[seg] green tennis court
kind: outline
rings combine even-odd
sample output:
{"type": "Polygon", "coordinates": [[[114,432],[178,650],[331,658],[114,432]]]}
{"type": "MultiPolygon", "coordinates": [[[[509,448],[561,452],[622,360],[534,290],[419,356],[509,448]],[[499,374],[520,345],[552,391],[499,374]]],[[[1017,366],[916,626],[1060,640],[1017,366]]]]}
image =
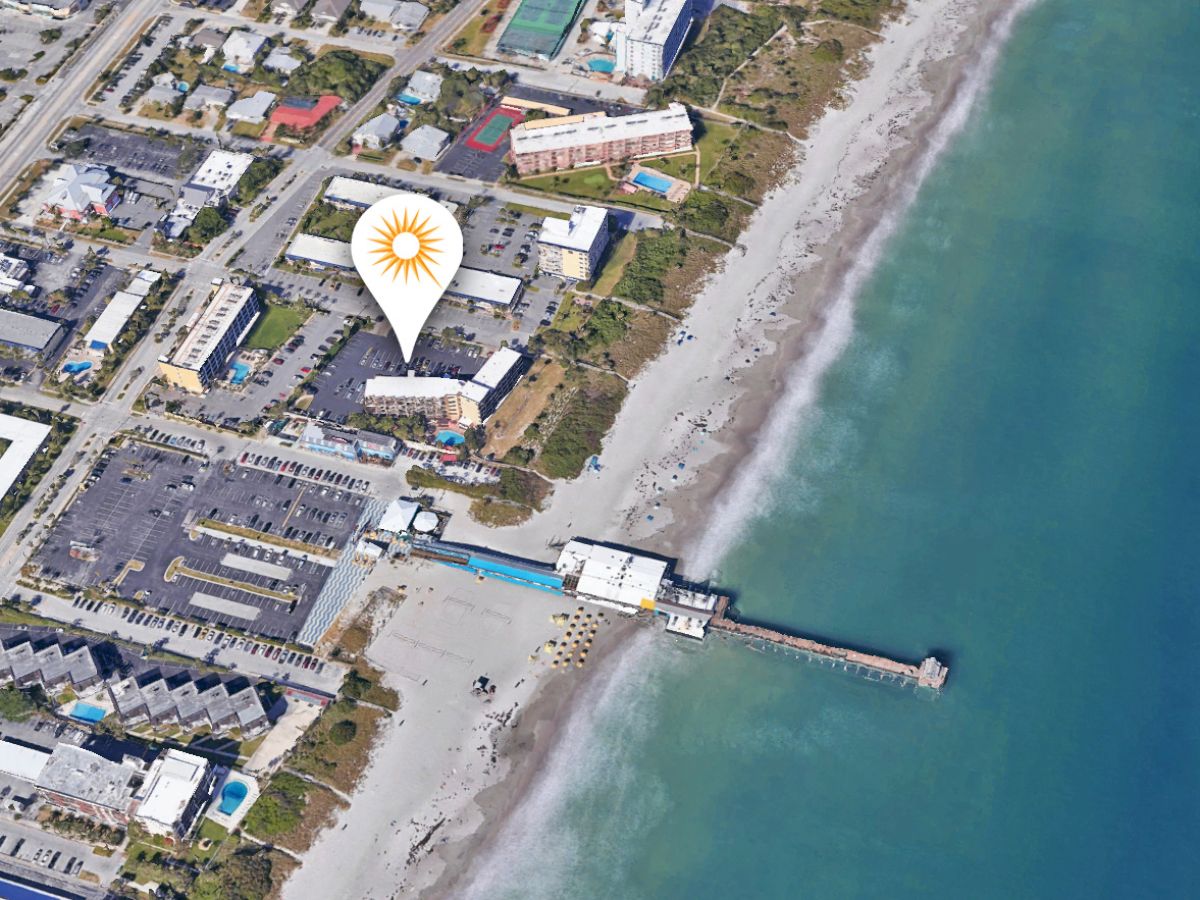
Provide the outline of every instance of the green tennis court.
{"type": "Polygon", "coordinates": [[[583,0],[522,0],[515,15],[497,45],[501,52],[551,59],[559,50],[582,6],[583,0]]]}

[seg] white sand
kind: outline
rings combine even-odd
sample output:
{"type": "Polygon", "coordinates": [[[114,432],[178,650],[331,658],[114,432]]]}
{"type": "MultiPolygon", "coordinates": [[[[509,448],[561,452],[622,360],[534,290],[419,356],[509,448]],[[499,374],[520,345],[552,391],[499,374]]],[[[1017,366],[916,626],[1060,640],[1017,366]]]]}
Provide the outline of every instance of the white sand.
{"type": "MultiPolygon", "coordinates": [[[[469,573],[425,562],[406,566],[381,566],[368,586],[407,584],[409,597],[381,620],[367,657],[388,672],[387,684],[401,692],[401,708],[385,725],[368,770],[355,793],[352,805],[320,839],[285,887],[285,898],[378,898],[409,895],[415,878],[425,883],[438,875],[443,864],[428,851],[477,830],[483,819],[472,798],[506,773],[507,762],[496,756],[495,740],[507,731],[541,683],[553,677],[568,683],[588,670],[551,670],[551,654],[539,653],[536,662],[529,659],[548,640],[560,637],[563,629],[550,621],[552,614],[575,611],[577,603],[496,581],[479,582],[469,573]],[[471,693],[472,682],[483,674],[498,686],[489,703],[471,693]]],[[[598,651],[615,626],[607,613],[608,623],[601,626],[594,645],[598,651]]]]}
{"type": "MultiPolygon", "coordinates": [[[[734,445],[729,435],[716,434],[725,426],[735,435],[758,430],[763,421],[731,421],[735,401],[748,391],[768,401],[780,392],[779,375],[755,361],[775,358],[778,344],[818,343],[812,332],[820,327],[820,290],[797,284],[800,276],[814,273],[847,220],[848,204],[868,192],[891,156],[909,140],[905,130],[933,100],[922,69],[954,54],[974,0],[922,0],[885,28],[885,38],[870,49],[870,74],[850,87],[846,104],[825,113],[803,146],[803,157],[783,186],[768,196],[721,271],[711,277],[689,312],[680,331],[696,337],[675,343],[641,372],[604,446],[600,473],[587,473],[570,483],[557,485],[549,508],[518,529],[495,530],[470,522],[465,515],[454,516],[451,539],[492,545],[511,552],[553,558],[550,544],[576,534],[601,539],[643,542],[662,552],[682,552],[677,535],[663,533],[671,521],[668,502],[703,469],[707,478],[721,480],[725,475],[706,464],[734,445]]],[[[831,359],[841,348],[825,347],[831,359]]]]}
{"type": "MultiPolygon", "coordinates": [[[[844,288],[863,233],[878,237],[877,221],[897,194],[884,183],[920,179],[917,143],[926,143],[918,126],[923,111],[943,111],[960,91],[959,66],[927,66],[950,58],[961,44],[973,52],[984,43],[985,23],[973,18],[973,0],[915,0],[870,52],[871,73],[851,89],[846,105],[821,119],[787,184],[767,198],[726,267],[706,284],[682,327],[696,339],[672,345],[639,378],[604,446],[601,471],[558,486],[549,509],[518,529],[494,530],[469,522],[462,498],[443,497],[455,514],[448,537],[547,560],[555,556],[551,544],[574,535],[641,543],[662,553],[686,547],[692,575],[702,574],[720,548],[725,529],[711,527],[715,497],[728,494],[740,455],[754,436],[771,430],[776,403],[786,390],[791,416],[814,394],[816,382],[849,337],[851,310],[832,296],[844,288]],[[674,528],[668,506],[679,510],[674,528]]],[[[468,574],[426,565],[397,571],[394,583],[407,582],[417,588],[370,648],[372,659],[392,673],[404,701],[347,814],[319,840],[285,890],[285,898],[376,898],[412,895],[471,850],[464,839],[484,821],[478,792],[505,774],[490,758],[497,730],[485,715],[528,706],[537,684],[566,682],[526,656],[556,630],[547,619],[563,602],[495,582],[477,586],[468,574]],[[487,673],[501,685],[501,694],[485,709],[467,690],[474,675],[487,673]],[[410,849],[441,822],[431,838],[414,854],[410,849]],[[475,605],[466,614],[449,598],[475,605]],[[403,637],[417,637],[426,647],[408,644],[403,637]]],[[[497,827],[513,800],[488,798],[488,826],[497,827]]],[[[725,501],[719,511],[732,525],[743,512],[725,501]]],[[[525,742],[512,754],[520,759],[538,759],[525,742]]],[[[536,735],[539,752],[548,742],[549,726],[536,735]]]]}

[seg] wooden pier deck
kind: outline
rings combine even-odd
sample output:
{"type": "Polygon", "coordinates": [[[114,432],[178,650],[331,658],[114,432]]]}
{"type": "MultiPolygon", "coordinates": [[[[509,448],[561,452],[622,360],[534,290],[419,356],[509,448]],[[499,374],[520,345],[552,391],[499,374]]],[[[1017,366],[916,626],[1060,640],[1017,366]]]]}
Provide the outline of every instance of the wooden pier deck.
{"type": "Polygon", "coordinates": [[[880,679],[938,690],[942,689],[948,676],[948,668],[933,656],[927,657],[919,664],[905,663],[881,656],[829,645],[809,639],[735,621],[726,617],[729,604],[728,598],[722,597],[708,626],[715,631],[740,637],[750,642],[761,642],[799,652],[821,660],[828,660],[850,670],[858,670],[870,675],[876,675],[880,679]]]}

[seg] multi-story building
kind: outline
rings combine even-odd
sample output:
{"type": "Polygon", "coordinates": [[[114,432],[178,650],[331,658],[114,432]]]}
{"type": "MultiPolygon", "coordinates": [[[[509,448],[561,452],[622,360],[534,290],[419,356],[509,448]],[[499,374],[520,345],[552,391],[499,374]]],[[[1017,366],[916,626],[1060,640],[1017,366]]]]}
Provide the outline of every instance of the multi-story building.
{"type": "Polygon", "coordinates": [[[72,744],[59,743],[49,755],[36,781],[37,790],[45,800],[56,806],[106,824],[124,826],[130,822],[133,796],[144,782],[144,773],[138,762],[131,759],[118,763],[72,744]]]}
{"type": "Polygon", "coordinates": [[[545,273],[582,281],[590,280],[593,276],[609,240],[608,213],[605,208],[581,205],[574,208],[569,219],[550,217],[544,218],[538,238],[539,270],[545,273]]]}
{"type": "Polygon", "coordinates": [[[614,41],[616,56],[616,69],[631,77],[661,82],[668,73],[682,47],[693,20],[693,0],[625,0],[624,20],[615,27],[614,41]]]}
{"type": "Polygon", "coordinates": [[[513,388],[529,366],[529,359],[509,348],[502,348],[494,353],[470,381],[436,377],[414,376],[377,376],[367,380],[364,390],[363,404],[367,412],[380,415],[423,415],[432,420],[444,420],[469,427],[481,423],[493,414],[501,401],[513,388]]]}
{"type": "Polygon", "coordinates": [[[177,350],[169,357],[159,357],[159,373],[169,384],[194,393],[202,393],[212,382],[224,374],[228,360],[249,333],[260,314],[261,306],[251,287],[227,284],[220,287],[206,305],[192,318],[187,327],[187,335],[177,350]]]}
{"type": "Polygon", "coordinates": [[[600,112],[523,122],[510,130],[512,159],[520,174],[608,163],[646,156],[667,154],[692,149],[692,125],[684,105],[672,102],[665,109],[615,117],[600,112]]]}
{"type": "Polygon", "coordinates": [[[89,643],[78,639],[71,639],[61,642],[57,636],[44,636],[35,638],[28,633],[20,632],[0,639],[0,683],[11,680],[18,688],[37,684],[51,694],[68,687],[79,690],[92,686],[102,679],[89,643]]]}
{"type": "Polygon", "coordinates": [[[154,725],[175,725],[188,730],[205,726],[214,734],[223,734],[237,728],[244,737],[259,733],[270,725],[257,691],[248,681],[239,678],[224,682],[213,674],[194,678],[190,672],[181,672],[166,676],[156,670],[108,684],[108,691],[118,716],[125,725],[132,725],[144,722],[154,725]]]}
{"type": "Polygon", "coordinates": [[[212,792],[217,773],[205,758],[175,749],[169,749],[154,760],[146,774],[144,782],[133,798],[134,818],[144,827],[152,833],[175,839],[186,836],[212,792]]]}

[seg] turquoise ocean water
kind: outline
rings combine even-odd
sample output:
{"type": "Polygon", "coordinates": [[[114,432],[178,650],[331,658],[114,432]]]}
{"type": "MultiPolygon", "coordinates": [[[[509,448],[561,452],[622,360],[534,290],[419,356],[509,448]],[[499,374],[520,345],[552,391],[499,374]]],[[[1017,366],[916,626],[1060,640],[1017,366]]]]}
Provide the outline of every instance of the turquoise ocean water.
{"type": "Polygon", "coordinates": [[[936,699],[716,641],[684,649],[647,633],[620,661],[621,672],[596,686],[473,887],[475,896],[596,898],[905,897],[1200,897],[1200,725],[1193,665],[1200,642],[1200,410],[1200,67],[1200,12],[1183,0],[1134,5],[1118,0],[1041,0],[1018,21],[984,100],[933,171],[856,302],[851,343],[822,382],[819,402],[784,455],[785,475],[762,489],[760,511],[725,555],[719,571],[747,617],[914,660],[934,649],[953,666],[948,690],[936,699]]]}

